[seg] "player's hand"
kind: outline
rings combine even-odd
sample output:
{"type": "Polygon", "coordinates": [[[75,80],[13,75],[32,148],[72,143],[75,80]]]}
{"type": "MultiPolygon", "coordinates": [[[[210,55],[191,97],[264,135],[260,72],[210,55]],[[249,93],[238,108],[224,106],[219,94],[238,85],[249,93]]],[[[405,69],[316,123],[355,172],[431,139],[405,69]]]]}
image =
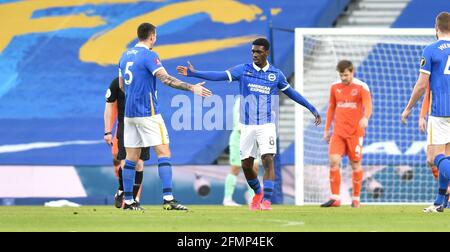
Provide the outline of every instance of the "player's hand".
{"type": "Polygon", "coordinates": [[[317,112],[315,113],[313,113],[313,114],[315,118],[314,124],[317,126],[321,124],[321,117],[319,113],[317,112]]]}
{"type": "Polygon", "coordinates": [[[189,75],[188,74],[188,71],[193,72],[195,71],[194,66],[189,62],[191,61],[187,61],[188,65],[187,67],[185,66],[177,66],[177,70],[178,74],[185,76],[189,75]]]}
{"type": "Polygon", "coordinates": [[[331,135],[329,131],[327,130],[325,130],[324,133],[324,139],[328,144],[330,141],[331,135]]]}
{"type": "Polygon", "coordinates": [[[408,123],[407,122],[407,118],[408,118],[411,111],[406,109],[402,112],[401,118],[401,122],[404,124],[408,123]]]}
{"type": "Polygon", "coordinates": [[[368,127],[368,119],[364,117],[359,121],[359,128],[360,126],[363,130],[364,129],[368,127]]]}
{"type": "Polygon", "coordinates": [[[212,92],[208,89],[202,86],[206,83],[204,82],[202,82],[191,86],[191,91],[195,94],[204,97],[208,97],[212,95],[212,92]]]}
{"type": "Polygon", "coordinates": [[[113,139],[111,138],[113,138],[112,134],[108,134],[104,136],[104,140],[108,145],[112,145],[113,139]]]}
{"type": "Polygon", "coordinates": [[[421,117],[420,119],[419,117],[419,129],[421,133],[425,133],[427,124],[426,119],[421,117]]]}

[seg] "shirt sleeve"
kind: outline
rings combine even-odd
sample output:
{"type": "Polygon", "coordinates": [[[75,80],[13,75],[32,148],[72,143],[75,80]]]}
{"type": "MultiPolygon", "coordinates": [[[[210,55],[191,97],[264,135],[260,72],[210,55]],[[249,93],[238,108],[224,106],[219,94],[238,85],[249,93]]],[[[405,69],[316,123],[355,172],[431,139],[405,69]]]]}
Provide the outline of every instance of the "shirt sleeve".
{"type": "Polygon", "coordinates": [[[244,64],[240,64],[240,65],[235,66],[225,71],[227,73],[229,80],[229,82],[235,81],[240,79],[244,72],[244,64]]]}
{"type": "Polygon", "coordinates": [[[372,113],[372,100],[370,91],[368,87],[366,88],[368,89],[364,88],[362,90],[362,101],[364,108],[364,118],[365,116],[368,120],[369,119],[372,113]]]}
{"type": "Polygon", "coordinates": [[[279,72],[278,84],[277,84],[280,91],[284,91],[290,87],[290,85],[287,80],[287,79],[283,73],[281,72],[279,72]]]}
{"type": "Polygon", "coordinates": [[[156,72],[164,68],[161,61],[159,57],[155,52],[151,51],[149,51],[149,55],[145,60],[145,65],[148,70],[153,74],[151,75],[155,75],[156,72]]]}
{"type": "Polygon", "coordinates": [[[432,58],[431,47],[428,46],[424,49],[420,63],[420,70],[418,71],[425,73],[429,75],[431,74],[431,64],[432,58]]]}
{"type": "Polygon", "coordinates": [[[119,89],[119,84],[118,77],[111,82],[109,87],[106,92],[105,96],[106,102],[111,103],[117,101],[119,89]]]}

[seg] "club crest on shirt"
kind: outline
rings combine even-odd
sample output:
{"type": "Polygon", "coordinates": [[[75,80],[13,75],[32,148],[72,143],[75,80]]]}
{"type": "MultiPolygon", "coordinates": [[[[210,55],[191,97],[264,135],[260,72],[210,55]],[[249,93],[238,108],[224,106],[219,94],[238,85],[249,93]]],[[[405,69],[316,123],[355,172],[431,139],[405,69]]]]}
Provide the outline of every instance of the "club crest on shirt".
{"type": "Polygon", "coordinates": [[[158,58],[155,59],[155,64],[158,65],[162,64],[161,63],[160,59],[158,58]]]}
{"type": "Polygon", "coordinates": [[[426,62],[425,58],[423,56],[420,61],[420,65],[421,67],[425,66],[426,62]]]}
{"type": "Polygon", "coordinates": [[[271,81],[275,81],[276,79],[276,75],[272,73],[271,72],[268,76],[268,79],[271,81]]]}

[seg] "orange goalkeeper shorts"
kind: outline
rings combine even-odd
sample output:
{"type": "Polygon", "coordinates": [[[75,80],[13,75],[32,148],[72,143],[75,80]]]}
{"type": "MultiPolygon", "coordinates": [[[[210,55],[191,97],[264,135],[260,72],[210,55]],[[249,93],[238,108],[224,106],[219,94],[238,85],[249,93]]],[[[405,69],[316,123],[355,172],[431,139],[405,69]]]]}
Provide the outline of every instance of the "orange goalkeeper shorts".
{"type": "Polygon", "coordinates": [[[345,138],[341,136],[333,134],[330,140],[329,149],[329,155],[339,155],[341,156],[348,155],[349,159],[356,162],[361,160],[362,156],[362,151],[363,137],[355,136],[345,138]]]}

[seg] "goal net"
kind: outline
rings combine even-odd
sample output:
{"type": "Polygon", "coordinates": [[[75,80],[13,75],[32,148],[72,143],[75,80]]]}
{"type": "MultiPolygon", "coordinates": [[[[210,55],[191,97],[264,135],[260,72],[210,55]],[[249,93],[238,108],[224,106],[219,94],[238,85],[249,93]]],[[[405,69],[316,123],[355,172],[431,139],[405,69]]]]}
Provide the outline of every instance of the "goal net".
{"type": "MultiPolygon", "coordinates": [[[[412,203],[431,202],[435,195],[436,182],[426,164],[426,134],[419,134],[418,123],[421,102],[416,105],[406,126],[400,123],[401,112],[407,103],[419,73],[419,65],[423,48],[436,40],[434,29],[301,29],[296,29],[295,62],[296,88],[321,112],[323,123],[318,127],[314,127],[312,115],[300,106],[296,106],[295,120],[296,128],[295,172],[296,180],[296,205],[320,203],[326,201],[330,194],[328,158],[328,145],[323,139],[323,134],[329,98],[329,86],[339,78],[335,70],[337,62],[343,59],[351,60],[355,67],[355,77],[367,83],[371,91],[373,102],[373,112],[364,138],[362,163],[364,174],[361,197],[361,203],[412,203]]],[[[352,190],[351,169],[347,158],[344,158],[341,167],[341,200],[343,204],[350,203],[352,190]]]]}

